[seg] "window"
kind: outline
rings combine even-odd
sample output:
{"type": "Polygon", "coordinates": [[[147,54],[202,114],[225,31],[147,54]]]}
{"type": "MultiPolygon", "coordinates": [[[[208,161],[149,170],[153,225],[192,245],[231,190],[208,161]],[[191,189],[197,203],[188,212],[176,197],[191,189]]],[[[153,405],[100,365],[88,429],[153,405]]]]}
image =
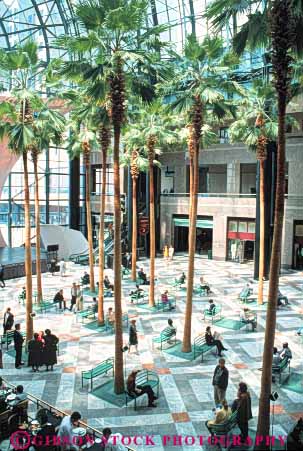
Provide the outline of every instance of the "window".
{"type": "MultiPolygon", "coordinates": [[[[102,166],[100,165],[92,165],[92,193],[98,195],[102,194],[101,193],[102,185],[102,166]]],[[[114,193],[113,169],[111,166],[107,165],[106,178],[106,194],[109,195],[113,195],[114,193]]]]}

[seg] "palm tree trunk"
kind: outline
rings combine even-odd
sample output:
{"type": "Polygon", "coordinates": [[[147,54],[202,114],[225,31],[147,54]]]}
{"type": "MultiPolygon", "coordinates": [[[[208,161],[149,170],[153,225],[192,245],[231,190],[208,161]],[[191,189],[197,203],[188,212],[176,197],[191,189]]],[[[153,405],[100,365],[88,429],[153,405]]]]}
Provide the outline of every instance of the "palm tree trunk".
{"type": "Polygon", "coordinates": [[[153,166],[151,163],[149,166],[149,181],[150,203],[150,276],[149,299],[149,306],[154,308],[155,304],[155,214],[154,191],[154,175],[153,166]]]}
{"type": "Polygon", "coordinates": [[[41,243],[40,220],[40,209],[39,190],[38,167],[38,156],[36,151],[34,151],[33,160],[34,171],[35,185],[35,209],[36,231],[36,265],[37,287],[37,300],[39,305],[43,298],[42,282],[41,267],[41,243]]]}
{"type": "Polygon", "coordinates": [[[263,290],[264,280],[263,282],[264,276],[264,259],[265,237],[265,199],[264,170],[265,162],[262,158],[260,161],[260,231],[259,254],[259,270],[258,293],[258,304],[261,305],[263,304],[263,290]]]}
{"type": "MultiPolygon", "coordinates": [[[[266,322],[261,385],[261,391],[259,401],[259,412],[257,430],[257,436],[264,436],[269,435],[270,427],[270,403],[273,349],[275,337],[277,301],[279,282],[282,237],[284,214],[285,180],[285,149],[286,145],[285,130],[285,122],[287,101],[289,85],[291,80],[291,58],[289,53],[295,40],[295,36],[293,32],[292,10],[293,6],[291,0],[275,0],[272,4],[271,11],[272,60],[275,88],[277,93],[278,115],[277,175],[276,196],[273,243],[272,249],[269,280],[269,289],[266,322]]],[[[256,446],[255,449],[264,449],[264,445],[261,447],[256,446]]]]}
{"type": "Polygon", "coordinates": [[[27,153],[23,152],[24,182],[24,199],[25,233],[25,263],[26,285],[26,336],[27,342],[33,338],[33,318],[31,317],[32,309],[32,268],[31,245],[31,232],[30,209],[30,198],[29,187],[28,174],[27,157],[27,153]]]}
{"type": "Polygon", "coordinates": [[[137,249],[137,179],[136,177],[132,177],[132,272],[131,277],[133,281],[136,281],[136,271],[137,249]]]}
{"type": "Polygon", "coordinates": [[[100,204],[100,208],[99,243],[99,281],[98,304],[98,323],[103,325],[104,321],[104,227],[105,210],[106,190],[106,173],[107,155],[107,151],[104,147],[102,150],[102,183],[100,204]]]}
{"type": "Polygon", "coordinates": [[[188,264],[187,287],[186,309],[182,348],[182,352],[191,352],[191,331],[192,309],[192,302],[194,283],[194,263],[196,247],[196,231],[197,209],[198,175],[199,177],[199,147],[197,146],[193,162],[193,178],[190,208],[189,237],[189,251],[188,264]]]}
{"type": "Polygon", "coordinates": [[[119,157],[120,135],[120,127],[114,124],[114,148],[113,152],[114,168],[114,278],[115,288],[114,292],[115,308],[115,376],[114,385],[115,393],[119,394],[123,393],[124,389],[123,362],[123,355],[122,351],[123,343],[122,313],[121,298],[121,265],[122,261],[121,254],[121,215],[120,192],[120,166],[119,157]]]}
{"type": "Polygon", "coordinates": [[[87,230],[88,239],[89,257],[90,282],[90,291],[93,292],[95,291],[94,272],[94,266],[93,243],[92,222],[91,211],[90,192],[91,188],[90,177],[90,149],[88,143],[83,144],[84,151],[85,173],[85,184],[86,208],[87,230]]]}

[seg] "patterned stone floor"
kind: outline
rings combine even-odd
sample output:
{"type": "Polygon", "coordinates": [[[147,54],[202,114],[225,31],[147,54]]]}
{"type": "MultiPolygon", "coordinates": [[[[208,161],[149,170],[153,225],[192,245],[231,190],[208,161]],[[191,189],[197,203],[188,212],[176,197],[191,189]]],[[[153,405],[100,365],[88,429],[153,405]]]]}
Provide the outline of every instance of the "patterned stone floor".
{"type": "MultiPolygon", "coordinates": [[[[59,361],[53,373],[42,372],[34,374],[27,367],[20,371],[14,369],[14,358],[8,354],[4,354],[4,367],[0,374],[13,383],[22,383],[28,392],[39,397],[65,411],[78,410],[91,426],[102,429],[105,425],[124,435],[150,434],[154,436],[155,446],[133,446],[138,450],[170,451],[178,449],[202,450],[202,446],[174,446],[173,439],[164,446],[163,436],[191,436],[208,435],[204,422],[212,417],[213,399],[211,380],[217,357],[209,352],[201,364],[201,356],[193,362],[152,348],[152,338],[164,328],[168,317],[167,313],[152,313],[145,309],[129,304],[127,295],[134,284],[128,280],[123,280],[123,310],[136,317],[139,334],[139,355],[131,354],[126,356],[126,374],[133,368],[144,367],[156,371],[160,379],[160,395],[156,409],[148,409],[144,397],[139,400],[137,412],[132,406],[120,408],[98,398],[81,387],[81,371],[90,368],[107,357],[114,355],[113,336],[99,333],[76,321],[76,315],[69,312],[38,315],[35,319],[35,331],[49,327],[61,340],[59,361]]],[[[231,403],[236,396],[239,381],[247,382],[252,398],[254,419],[249,423],[251,436],[255,433],[258,399],[260,388],[261,365],[266,308],[254,306],[258,316],[258,328],[255,334],[245,329],[233,330],[213,326],[224,338],[224,343],[229,350],[225,353],[226,363],[230,376],[227,398],[231,403]]],[[[237,302],[237,297],[243,286],[252,277],[253,265],[214,261],[196,256],[196,283],[202,274],[213,290],[212,298],[222,306],[224,318],[237,320],[242,306],[237,302]]],[[[291,305],[278,311],[277,322],[276,344],[279,348],[284,341],[288,341],[293,352],[292,371],[302,375],[302,342],[295,332],[299,325],[303,325],[302,294],[303,283],[302,274],[289,271],[281,276],[280,290],[289,297],[291,305]]],[[[301,395],[282,386],[274,385],[280,397],[275,407],[274,435],[285,436],[294,423],[303,413],[303,377],[301,378],[301,395]]],[[[181,255],[174,258],[174,262],[166,262],[157,258],[157,293],[168,287],[167,282],[187,269],[187,256],[181,255]]],[[[43,275],[44,292],[52,294],[60,287],[64,288],[68,300],[72,281],[78,281],[86,268],[70,264],[67,277],[43,275]]],[[[7,282],[7,287],[0,292],[0,311],[10,305],[17,321],[24,323],[24,309],[16,300],[25,280],[19,279],[7,282]]],[[[202,311],[208,301],[207,297],[194,296],[192,338],[204,331],[206,326],[202,319],[202,311]]],[[[177,308],[169,314],[177,327],[177,338],[182,339],[185,305],[185,291],[175,292],[177,299],[177,308]]],[[[95,386],[105,383],[110,377],[97,379],[95,386]]],[[[148,262],[143,260],[140,264],[148,271],[148,262]]],[[[114,303],[109,297],[105,306],[110,307],[114,303]]],[[[124,343],[128,342],[128,332],[125,328],[124,343]]],[[[254,293],[258,285],[254,282],[254,293]]],[[[107,270],[111,279],[112,272],[107,270]]]]}

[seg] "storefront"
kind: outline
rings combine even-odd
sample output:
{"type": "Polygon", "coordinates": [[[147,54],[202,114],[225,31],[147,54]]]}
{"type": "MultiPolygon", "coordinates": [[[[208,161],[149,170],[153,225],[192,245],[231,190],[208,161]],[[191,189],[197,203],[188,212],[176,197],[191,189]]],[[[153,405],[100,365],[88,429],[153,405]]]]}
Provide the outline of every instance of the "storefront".
{"type": "Polygon", "coordinates": [[[227,260],[240,262],[249,261],[254,259],[255,233],[255,220],[250,218],[228,218],[227,233],[227,260]]]}
{"type": "Polygon", "coordinates": [[[296,269],[302,269],[303,267],[303,221],[301,220],[295,220],[294,223],[294,229],[293,250],[293,268],[296,269]]]}
{"type": "MultiPolygon", "coordinates": [[[[206,254],[212,250],[212,241],[213,217],[198,217],[196,224],[196,251],[202,254],[206,254]]],[[[173,217],[174,237],[174,243],[175,251],[184,252],[188,251],[189,220],[187,216],[177,215],[173,217]]]]}

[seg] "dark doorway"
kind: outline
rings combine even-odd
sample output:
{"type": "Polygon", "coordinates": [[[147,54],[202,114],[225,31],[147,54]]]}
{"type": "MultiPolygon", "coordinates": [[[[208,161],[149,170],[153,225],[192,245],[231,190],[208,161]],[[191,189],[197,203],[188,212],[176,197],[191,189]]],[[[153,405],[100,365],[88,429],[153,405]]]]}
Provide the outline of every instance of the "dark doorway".
{"type": "Polygon", "coordinates": [[[254,248],[255,242],[253,241],[245,241],[244,248],[244,259],[245,261],[249,260],[253,260],[254,258],[254,248]]]}
{"type": "MultiPolygon", "coordinates": [[[[208,251],[212,249],[212,229],[197,228],[196,231],[197,236],[196,237],[196,251],[203,255],[207,255],[208,251]]],[[[188,252],[188,243],[189,227],[175,226],[174,229],[174,247],[176,252],[188,252]]]]}
{"type": "Polygon", "coordinates": [[[295,220],[294,223],[293,245],[293,269],[301,270],[303,267],[303,221],[301,220],[295,220]]]}

